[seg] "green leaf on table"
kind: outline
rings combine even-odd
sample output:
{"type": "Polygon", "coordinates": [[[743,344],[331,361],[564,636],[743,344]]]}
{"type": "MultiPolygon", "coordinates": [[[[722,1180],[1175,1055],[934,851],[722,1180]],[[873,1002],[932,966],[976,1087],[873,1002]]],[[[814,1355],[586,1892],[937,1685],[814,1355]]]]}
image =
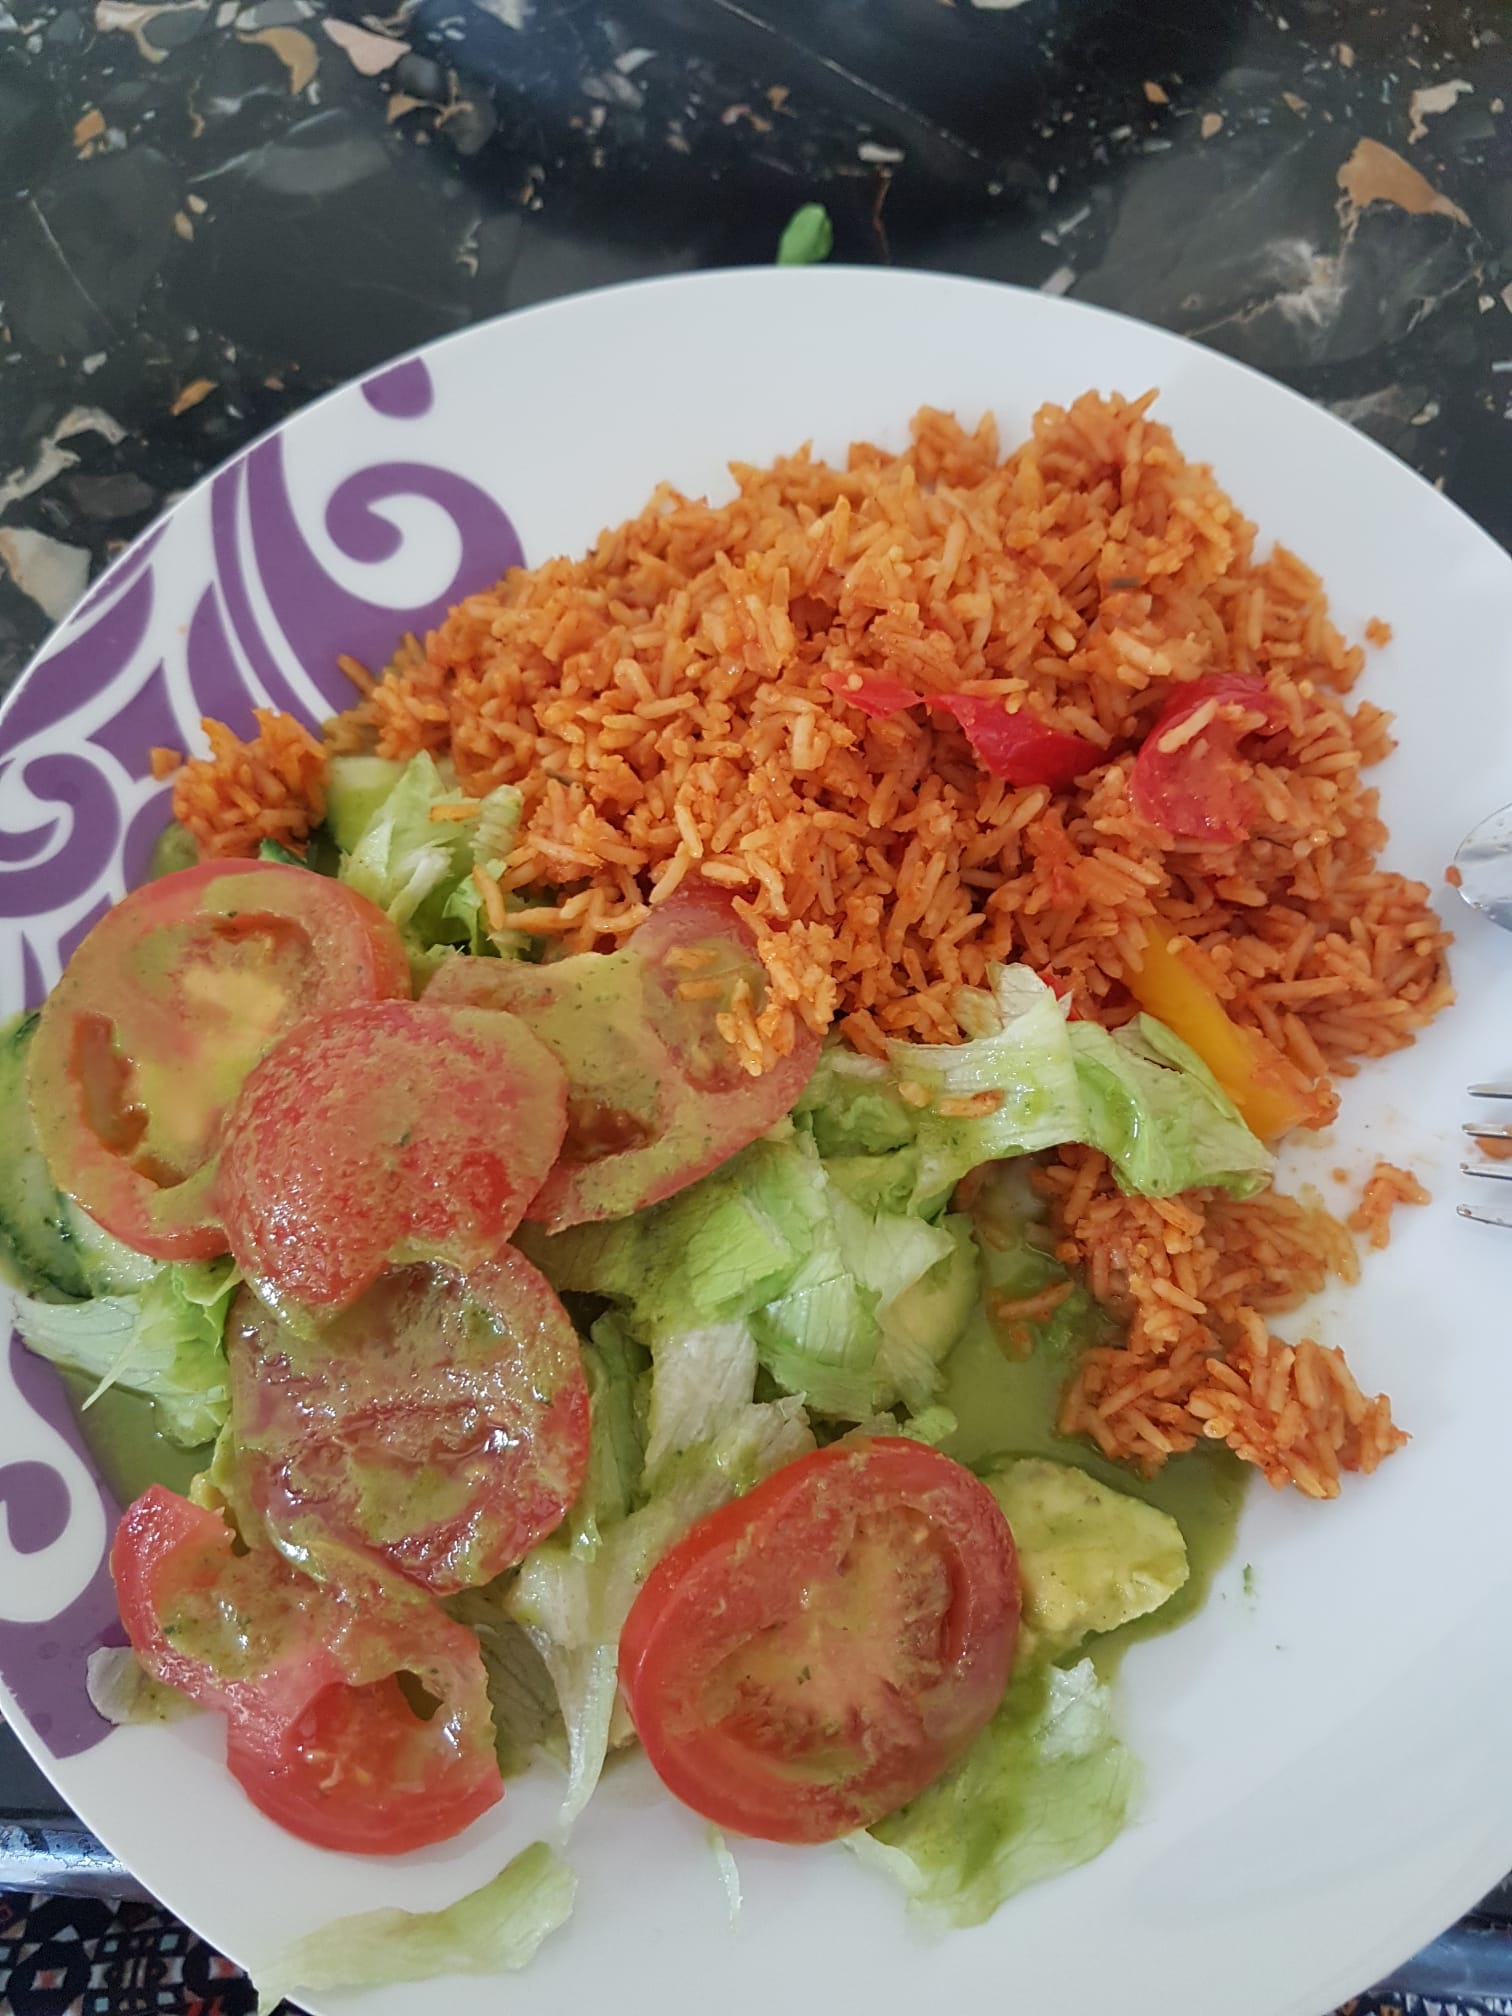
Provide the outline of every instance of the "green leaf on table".
{"type": "Polygon", "coordinates": [[[833,247],[833,228],[827,209],[820,203],[808,203],[799,208],[790,219],[780,237],[775,263],[779,265],[803,265],[822,262],[829,257],[833,247]]]}

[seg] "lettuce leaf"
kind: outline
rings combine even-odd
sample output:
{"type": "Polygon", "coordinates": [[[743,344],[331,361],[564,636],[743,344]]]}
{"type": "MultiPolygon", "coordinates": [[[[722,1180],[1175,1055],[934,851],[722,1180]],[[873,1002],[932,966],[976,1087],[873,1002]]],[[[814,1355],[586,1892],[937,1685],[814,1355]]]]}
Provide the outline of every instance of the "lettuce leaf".
{"type": "Polygon", "coordinates": [[[240,1277],[230,1260],[167,1264],[157,1267],[140,1290],[66,1305],[16,1297],[14,1320],[30,1350],[58,1365],[98,1380],[86,1406],[115,1384],[152,1399],[162,1431],[183,1447],[196,1447],[215,1438],[225,1421],[230,1399],[222,1340],[227,1314],[240,1277]]]}
{"type": "Polygon", "coordinates": [[[1003,1705],[958,1766],[900,1811],[847,1841],[862,1860],[887,1872],[909,1892],[912,1912],[935,1930],[980,1924],[1017,1891],[1094,1858],[1119,1834],[1129,1815],[1139,1786],[1138,1765],[1113,1733],[1110,1694],[1087,1659],[1070,1668],[1032,1667],[1012,1684],[1003,1705]]]}
{"type": "Polygon", "coordinates": [[[328,765],[325,826],[340,854],[350,854],[384,802],[391,796],[405,769],[405,764],[369,754],[333,755],[328,765]]]}
{"type": "Polygon", "coordinates": [[[614,1314],[605,1314],[594,1323],[582,1351],[593,1425],[586,1490],[596,1523],[603,1524],[624,1518],[639,1500],[646,1463],[646,1356],[614,1314]]]}
{"type": "MultiPolygon", "coordinates": [[[[782,1224],[798,1262],[778,1293],[748,1312],[761,1363],[786,1392],[801,1393],[815,1412],[856,1421],[875,1408],[873,1372],[879,1337],[877,1314],[884,1290],[899,1292],[905,1283],[873,1222],[832,1186],[810,1142],[799,1140],[759,1144],[768,1151],[766,1194],[774,1216],[782,1224]]],[[[909,1219],[895,1221],[906,1267],[911,1247],[918,1273],[934,1261],[932,1244],[920,1259],[914,1229],[928,1241],[931,1228],[909,1219]]]]}
{"type": "Polygon", "coordinates": [[[560,1292],[593,1293],[626,1304],[628,1322],[640,1341],[651,1346],[683,1329],[744,1316],[783,1289],[808,1250],[804,1227],[810,1213],[802,1195],[805,1177],[782,1142],[761,1139],[721,1169],[660,1205],[625,1218],[579,1226],[548,1239],[523,1227],[519,1242],[560,1292]]]}
{"type": "Polygon", "coordinates": [[[176,1689],[149,1676],[130,1646],[101,1646],[89,1655],[86,1665],[86,1689],[91,1705],[102,1718],[114,1726],[166,1723],[201,1712],[197,1704],[176,1689]]]}
{"type": "Polygon", "coordinates": [[[132,1294],[142,1289],[160,1270],[164,1263],[137,1251],[109,1233],[71,1200],[64,1207],[70,1241],[81,1273],[85,1292],[91,1296],[132,1294]]]}
{"type": "Polygon", "coordinates": [[[687,1382],[679,1366],[709,1356],[703,1333],[714,1336],[713,1364],[728,1371],[737,1361],[737,1331],[746,1334],[760,1363],[781,1389],[801,1396],[816,1413],[857,1422],[901,1401],[914,1408],[935,1397],[939,1364],[966,1322],[976,1275],[964,1223],[939,1226],[905,1212],[868,1212],[835,1184],[810,1134],[790,1128],[769,1135],[667,1203],[631,1217],[527,1241],[527,1249],[560,1292],[591,1292],[619,1303],[625,1327],[653,1359],[649,1465],[653,1471],[671,1441],[692,1439],[668,1410],[687,1382]]]}
{"type": "Polygon", "coordinates": [[[474,953],[519,953],[516,933],[491,934],[473,869],[480,865],[497,877],[513,844],[522,804],[519,791],[503,785],[480,801],[471,799],[445,775],[431,755],[421,752],[405,765],[386,792],[375,791],[365,820],[356,831],[339,867],[339,878],[381,907],[405,936],[422,976],[428,967],[428,955],[443,947],[462,947],[474,953]],[[432,818],[433,810],[466,807],[471,816],[455,820],[432,818]]]}
{"type": "Polygon", "coordinates": [[[379,801],[341,864],[340,879],[382,908],[399,928],[411,926],[429,900],[426,923],[437,922],[448,894],[473,868],[469,822],[432,821],[432,809],[469,804],[465,793],[444,781],[434,759],[423,751],[406,764],[389,793],[379,801]]]}
{"type": "Polygon", "coordinates": [[[878,1394],[896,1398],[916,1416],[914,1431],[938,1395],[945,1358],[977,1306],[980,1282],[979,1254],[970,1219],[951,1214],[930,1228],[946,1240],[944,1251],[879,1312],[879,1337],[874,1373],[878,1394]]]}
{"type": "Polygon", "coordinates": [[[471,1630],[477,1639],[484,1664],[500,1769],[505,1778],[521,1775],[542,1751],[566,1768],[568,1757],[566,1733],[553,1678],[531,1637],[505,1610],[506,1583],[494,1583],[479,1589],[468,1589],[444,1600],[446,1613],[471,1630]]]}
{"type": "Polygon", "coordinates": [[[678,1461],[712,1441],[738,1420],[753,1398],[757,1366],[756,1340],[747,1323],[736,1321],[677,1331],[658,1340],[649,1391],[644,1477],[652,1495],[678,1461]]]}
{"type": "Polygon", "coordinates": [[[885,1061],[853,1052],[839,1043],[828,1043],[794,1110],[794,1119],[805,1121],[826,1164],[856,1156],[873,1159],[913,1147],[918,1126],[917,1113],[903,1102],[898,1092],[895,1073],[885,1061]]]}
{"type": "Polygon", "coordinates": [[[520,1852],[489,1882],[441,1910],[423,1912],[383,1909],[338,1919],[303,1937],[256,1974],[259,2016],[268,2016],[285,1997],[330,1989],[426,1981],[457,1974],[479,1975],[518,1970],[532,1958],[544,1939],[571,1916],[577,1884],[573,1871],[551,1847],[539,1840],[520,1852]]]}
{"type": "Polygon", "coordinates": [[[921,1159],[915,1205],[926,1209],[945,1198],[964,1171],[984,1161],[1036,1151],[1080,1138],[1083,1104],[1063,1006],[1049,987],[1024,966],[994,968],[991,994],[963,988],[957,998],[957,1013],[969,1040],[955,1046],[889,1042],[887,1058],[899,1085],[922,1090],[930,1099],[919,1111],[916,1133],[921,1159]],[[950,1117],[949,1105],[980,1096],[997,1099],[996,1107],[979,1118],[950,1117]]]}
{"type": "Polygon", "coordinates": [[[832,1182],[862,1208],[935,1216],[962,1175],[977,1165],[1076,1141],[1105,1151],[1123,1189],[1159,1196],[1209,1184],[1246,1198],[1267,1184],[1274,1161],[1197,1056],[1166,1027],[1147,1016],[1116,1032],[1066,1018],[1064,1006],[1037,974],[1018,966],[992,969],[992,991],[961,989],[956,1008],[966,1040],[958,1045],[889,1044],[887,1061],[853,1058],[834,1044],[827,1048],[793,1116],[816,1146],[832,1182]],[[961,1103],[976,1100],[992,1109],[976,1115],[959,1113],[961,1103]]]}
{"type": "Polygon", "coordinates": [[[1082,1137],[1108,1154],[1121,1189],[1146,1195],[1169,1196],[1197,1186],[1218,1186],[1238,1198],[1250,1197],[1267,1185],[1275,1158],[1250,1131],[1231,1100],[1194,1051],[1157,1019],[1143,1014],[1135,1022],[1111,1033],[1090,1022],[1074,1022],[1067,1026],[1088,1121],[1082,1137]]]}

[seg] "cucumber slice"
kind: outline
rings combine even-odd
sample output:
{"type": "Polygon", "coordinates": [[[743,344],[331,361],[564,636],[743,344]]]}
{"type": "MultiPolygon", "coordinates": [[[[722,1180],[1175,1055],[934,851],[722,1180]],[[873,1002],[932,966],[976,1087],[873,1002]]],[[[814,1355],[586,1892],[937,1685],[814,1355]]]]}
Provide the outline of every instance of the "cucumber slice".
{"type": "Polygon", "coordinates": [[[189,831],[173,820],[165,828],[154,843],[149,859],[146,880],[151,880],[196,865],[199,859],[197,846],[189,831]]]}
{"type": "Polygon", "coordinates": [[[406,766],[371,755],[334,756],[329,763],[325,824],[343,854],[352,852],[375,812],[390,795],[406,766]]]}
{"type": "Polygon", "coordinates": [[[108,1233],[71,1200],[64,1200],[65,1221],[79,1268],[85,1283],[85,1292],[95,1297],[129,1294],[139,1291],[164,1263],[136,1251],[108,1233]]]}
{"type": "Polygon", "coordinates": [[[68,1206],[53,1184],[37,1140],[26,1096],[26,1057],[38,1018],[35,1013],[15,1020],[0,1033],[0,1276],[23,1293],[49,1300],[83,1297],[90,1292],[74,1241],[68,1206]]]}

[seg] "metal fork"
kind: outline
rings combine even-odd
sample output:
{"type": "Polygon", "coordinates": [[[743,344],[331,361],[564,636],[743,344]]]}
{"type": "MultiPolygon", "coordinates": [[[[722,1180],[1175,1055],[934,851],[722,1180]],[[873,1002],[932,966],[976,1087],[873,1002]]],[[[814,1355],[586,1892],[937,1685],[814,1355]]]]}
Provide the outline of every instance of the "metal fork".
{"type": "MultiPolygon", "coordinates": [[[[1512,1160],[1500,1161],[1484,1160],[1478,1163],[1461,1162],[1461,1171],[1466,1177],[1512,1183],[1512,1160]]],[[[1470,1122],[1464,1124],[1463,1132],[1477,1141],[1512,1142],[1512,1124],[1504,1122],[1470,1122]]],[[[1512,1218],[1493,1215],[1462,1204],[1457,1206],[1458,1215],[1482,1223],[1512,1229],[1512,1218]]],[[[1512,1101],[1512,1088],[1501,1086],[1475,1085],[1469,1088],[1470,1097],[1512,1101]]]]}

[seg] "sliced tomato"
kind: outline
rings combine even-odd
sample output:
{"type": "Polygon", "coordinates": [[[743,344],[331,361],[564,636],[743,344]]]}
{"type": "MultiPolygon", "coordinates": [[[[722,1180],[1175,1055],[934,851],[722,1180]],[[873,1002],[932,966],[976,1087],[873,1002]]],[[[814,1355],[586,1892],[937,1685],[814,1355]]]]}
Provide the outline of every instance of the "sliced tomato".
{"type": "Polygon", "coordinates": [[[874,717],[886,717],[921,704],[954,717],[962,727],[979,763],[989,772],[1020,788],[1041,784],[1059,790],[1106,759],[1106,752],[1087,739],[1044,725],[1023,709],[1011,712],[997,699],[961,694],[921,694],[886,676],[837,673],[826,673],[820,682],[837,696],[874,717]]]}
{"type": "Polygon", "coordinates": [[[801,1026],[793,1051],[758,1078],[747,1075],[718,1022],[742,984],[757,1010],[765,998],[765,975],[752,938],[726,895],[702,884],[682,890],[654,911],[616,954],[579,954],[542,966],[459,956],[442,967],[426,991],[425,1002],[466,1003],[519,1015],[559,1060],[568,1077],[567,1130],[560,1157],[526,1214],[551,1230],[624,1214],[671,1196],[731,1157],[793,1108],[817,1061],[819,1038],[801,1026]]]}
{"type": "Polygon", "coordinates": [[[833,694],[872,717],[884,718],[924,703],[926,696],[915,692],[900,681],[881,675],[832,671],[822,675],[821,684],[833,694]]]}
{"type": "Polygon", "coordinates": [[[406,1583],[380,1578],[371,1565],[331,1553],[324,1565],[342,1571],[324,1584],[308,1579],[269,1547],[238,1554],[225,1519],[155,1485],[127,1510],[117,1530],[110,1557],[123,1623],[146,1671],[228,1718],[227,1763],[254,1803],[277,1822],[315,1845],[357,1853],[400,1853],[454,1836],[502,1795],[481,1653],[473,1636],[406,1583]]]}
{"type": "MultiPolygon", "coordinates": [[[[443,1646],[454,1634],[469,1641],[484,1691],[464,1712],[446,1701],[431,1708],[423,1679],[408,1692],[396,1674],[357,1687],[340,1681],[320,1691],[289,1723],[270,1730],[232,1721],[227,1732],[227,1766],[255,1806],[287,1831],[319,1847],[347,1853],[397,1855],[452,1838],[498,1801],[504,1791],[497,1761],[470,1737],[469,1716],[487,1711],[486,1685],[476,1644],[462,1627],[446,1624],[438,1611],[443,1646]]],[[[426,1645],[428,1663],[433,1670],[441,1648],[426,1645]]]]}
{"type": "Polygon", "coordinates": [[[1137,753],[1130,778],[1130,800],[1139,816],[1177,839],[1213,844],[1237,843],[1248,837],[1260,804],[1240,747],[1245,736],[1281,727],[1284,719],[1280,704],[1260,679],[1236,674],[1214,674],[1189,682],[1168,700],[1137,753]]]}
{"type": "Polygon", "coordinates": [[[900,1437],[835,1444],[781,1468],[749,1494],[700,1521],[654,1568],[633,1606],[620,1643],[620,1683],[648,1758],[671,1791],[718,1826],[778,1842],[817,1842],[865,1827],[914,1797],[959,1758],[996,1710],[1010,1675],[1019,1617],[1019,1579],[1012,1535],[991,1493],[970,1473],[932,1448],[900,1437]]]}
{"type": "Polygon", "coordinates": [[[509,1248],[465,1275],[447,1267],[415,1265],[386,1272],[360,1299],[323,1324],[313,1344],[281,1322],[254,1294],[244,1291],[231,1311],[227,1335],[236,1462],[249,1501],[280,1545],[295,1550],[313,1533],[376,1552],[396,1569],[439,1594],[482,1584],[512,1565],[559,1524],[583,1483],[589,1455],[589,1400],[576,1332],[549,1284],[523,1256],[509,1248]]]}
{"type": "Polygon", "coordinates": [[[493,1254],[508,1239],[557,1156],[565,1124],[566,1081],[551,1052],[514,1016],[426,1003],[374,1003],[307,1020],[270,1050],[248,1077],[225,1127],[215,1197],[234,1255],[245,1273],[272,1298],[319,1310],[350,1302],[372,1285],[390,1262],[444,1258],[465,1270],[493,1254]]]}
{"type": "Polygon", "coordinates": [[[165,1259],[205,1257],[227,1250],[210,1195],[222,1116],[257,1058],[294,1022],[340,1005],[409,993],[409,971],[398,934],[377,906],[337,882],[305,870],[265,862],[211,862],[162,877],[128,894],[86,936],[42,1010],[29,1061],[29,1098],[54,1183],[114,1235],[140,1251],[165,1259]]]}
{"type": "Polygon", "coordinates": [[[1106,760],[1107,752],[1085,738],[1045,725],[1023,709],[1009,711],[1001,701],[987,697],[956,694],[930,696],[930,708],[951,714],[961,725],[979,763],[992,774],[1017,787],[1044,786],[1059,790],[1106,760]]]}

